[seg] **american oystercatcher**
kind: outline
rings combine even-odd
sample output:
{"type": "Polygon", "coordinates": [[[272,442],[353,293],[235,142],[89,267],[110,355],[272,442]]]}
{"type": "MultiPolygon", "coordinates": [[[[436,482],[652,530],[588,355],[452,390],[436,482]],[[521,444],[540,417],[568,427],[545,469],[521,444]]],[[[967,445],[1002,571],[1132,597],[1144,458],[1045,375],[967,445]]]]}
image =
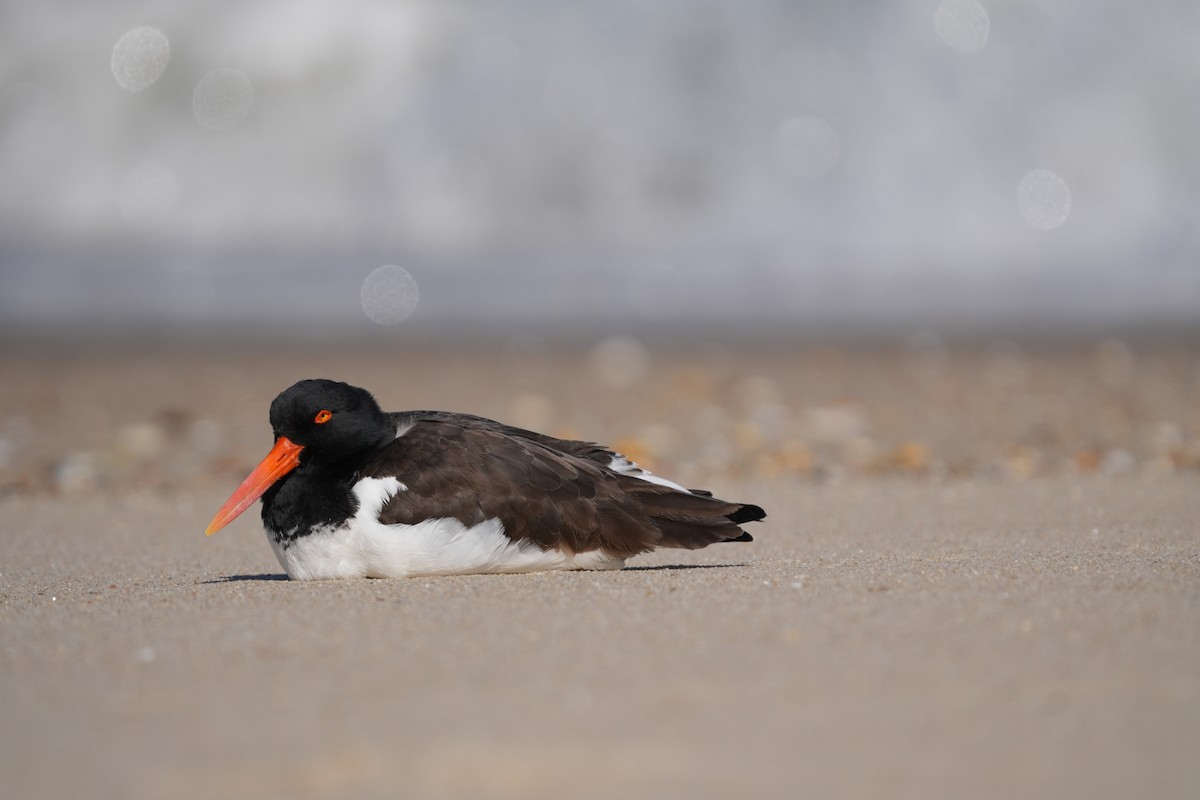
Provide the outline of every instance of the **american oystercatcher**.
{"type": "Polygon", "coordinates": [[[559,439],[466,414],[431,411],[385,413],[367,390],[328,380],[302,380],[284,391],[271,403],[270,420],[276,440],[273,448],[220,509],[205,532],[212,535],[262,497],[262,519],[273,550],[289,577],[298,580],[622,568],[627,558],[662,547],[697,549],[716,542],[752,540],[738,525],[766,517],[761,507],[716,499],[709,492],[693,491],[643,470],[618,453],[595,443],[559,439]]]}

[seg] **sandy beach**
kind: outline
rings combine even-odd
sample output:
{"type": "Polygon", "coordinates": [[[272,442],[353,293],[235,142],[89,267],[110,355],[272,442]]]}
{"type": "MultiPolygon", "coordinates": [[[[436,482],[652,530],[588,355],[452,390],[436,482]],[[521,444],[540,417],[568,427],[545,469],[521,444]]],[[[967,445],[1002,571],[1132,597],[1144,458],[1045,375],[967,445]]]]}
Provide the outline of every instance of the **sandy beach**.
{"type": "Polygon", "coordinates": [[[11,797],[211,798],[216,797],[979,797],[1195,798],[1200,788],[1200,352],[1184,346],[1141,348],[1113,342],[1048,351],[1006,344],[961,350],[926,342],[893,351],[666,349],[623,341],[569,353],[522,341],[494,350],[392,352],[386,375],[372,354],[7,350],[0,354],[0,544],[0,774],[11,797]],[[457,409],[618,445],[662,473],[768,510],[752,542],[640,556],[624,571],[305,583],[285,581],[252,512],[209,539],[201,533],[210,516],[271,442],[265,411],[273,395],[299,377],[339,377],[371,388],[385,407],[457,409]]]}

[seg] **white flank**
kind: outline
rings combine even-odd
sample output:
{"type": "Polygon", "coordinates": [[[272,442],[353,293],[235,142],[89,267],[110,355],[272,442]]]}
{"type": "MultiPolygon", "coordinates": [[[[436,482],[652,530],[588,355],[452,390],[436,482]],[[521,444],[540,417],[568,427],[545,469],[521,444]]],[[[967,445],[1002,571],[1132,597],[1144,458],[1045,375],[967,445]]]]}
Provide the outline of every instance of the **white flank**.
{"type": "Polygon", "coordinates": [[[279,562],[291,579],[302,580],[365,577],[397,577],[481,573],[505,573],[573,569],[616,569],[624,566],[624,560],[598,551],[569,555],[555,549],[546,550],[527,540],[516,542],[505,536],[502,521],[492,518],[470,528],[453,518],[434,518],[410,525],[401,524],[387,525],[379,522],[379,514],[386,501],[406,487],[396,478],[363,478],[352,489],[359,503],[357,514],[341,526],[320,529],[290,541],[286,548],[267,533],[279,562]]]}
{"type": "Polygon", "coordinates": [[[608,466],[610,470],[638,478],[647,482],[667,487],[686,493],[691,494],[689,490],[679,484],[656,475],[639,467],[636,463],[621,455],[615,455],[608,466]]]}

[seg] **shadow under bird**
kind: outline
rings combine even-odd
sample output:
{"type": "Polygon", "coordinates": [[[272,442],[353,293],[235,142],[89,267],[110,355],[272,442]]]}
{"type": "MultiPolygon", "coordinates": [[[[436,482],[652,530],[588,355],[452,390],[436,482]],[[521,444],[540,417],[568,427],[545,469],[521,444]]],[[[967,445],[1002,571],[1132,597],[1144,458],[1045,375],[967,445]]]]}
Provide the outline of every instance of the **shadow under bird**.
{"type": "Polygon", "coordinates": [[[752,540],[739,526],[766,517],[762,507],[717,499],[707,492],[689,489],[645,471],[615,451],[594,443],[555,438],[471,415],[436,411],[383,412],[371,394],[363,389],[330,380],[302,380],[284,391],[271,403],[270,420],[276,441],[272,449],[220,509],[205,532],[209,535],[225,526],[261,497],[263,522],[272,548],[290,578],[299,580],[621,568],[630,557],[662,547],[697,549],[718,542],[752,540]]]}

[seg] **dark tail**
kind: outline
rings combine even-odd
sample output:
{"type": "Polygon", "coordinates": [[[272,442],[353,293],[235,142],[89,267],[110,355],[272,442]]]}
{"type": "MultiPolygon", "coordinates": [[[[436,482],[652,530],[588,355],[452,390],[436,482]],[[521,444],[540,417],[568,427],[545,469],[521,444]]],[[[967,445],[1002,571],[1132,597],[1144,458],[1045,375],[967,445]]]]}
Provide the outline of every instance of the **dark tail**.
{"type": "Polygon", "coordinates": [[[698,549],[718,542],[735,541],[753,541],[752,536],[740,528],[741,524],[761,520],[767,515],[760,506],[723,501],[705,493],[686,493],[642,482],[642,486],[630,487],[637,496],[644,511],[663,534],[656,546],[698,549]]]}

